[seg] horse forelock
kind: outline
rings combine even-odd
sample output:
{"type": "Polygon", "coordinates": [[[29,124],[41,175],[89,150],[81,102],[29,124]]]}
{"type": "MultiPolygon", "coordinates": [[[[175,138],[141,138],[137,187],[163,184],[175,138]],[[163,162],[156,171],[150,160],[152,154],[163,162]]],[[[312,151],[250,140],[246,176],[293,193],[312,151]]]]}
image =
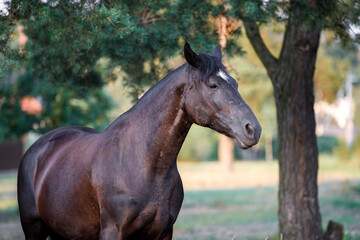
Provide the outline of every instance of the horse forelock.
{"type": "Polygon", "coordinates": [[[200,63],[199,62],[199,66],[195,71],[189,64],[190,71],[188,72],[189,74],[188,78],[192,81],[196,79],[204,81],[207,81],[210,77],[211,76],[215,75],[219,72],[223,72],[226,73],[226,69],[221,60],[221,58],[202,53],[199,53],[197,56],[200,63]]]}

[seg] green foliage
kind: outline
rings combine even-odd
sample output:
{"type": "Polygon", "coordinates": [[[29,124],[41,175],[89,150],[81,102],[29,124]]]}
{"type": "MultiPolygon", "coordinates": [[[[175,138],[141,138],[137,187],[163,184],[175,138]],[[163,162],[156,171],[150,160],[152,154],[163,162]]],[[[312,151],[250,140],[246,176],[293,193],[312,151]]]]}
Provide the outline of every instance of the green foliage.
{"type": "MultiPolygon", "coordinates": [[[[15,26],[19,23],[25,27],[25,33],[29,39],[26,46],[26,52],[22,54],[16,54],[14,49],[10,45],[10,41],[5,45],[9,48],[4,52],[4,65],[15,65],[21,69],[22,74],[18,77],[19,73],[13,73],[11,79],[3,75],[1,81],[2,85],[0,89],[2,117],[0,123],[0,139],[17,137],[32,129],[42,132],[64,125],[85,125],[102,129],[107,121],[103,114],[110,106],[108,99],[101,89],[104,83],[100,74],[94,68],[97,61],[103,54],[105,47],[104,42],[123,38],[131,32],[129,16],[126,7],[113,8],[105,6],[69,1],[53,2],[11,1],[8,16],[1,16],[12,26],[7,29],[14,31],[15,26]],[[43,110],[40,115],[33,115],[22,111],[20,107],[20,100],[26,96],[33,96],[38,98],[42,101],[43,110]]],[[[9,66],[5,71],[11,73],[9,66]]]]}
{"type": "MultiPolygon", "coordinates": [[[[110,107],[109,100],[101,90],[104,84],[116,78],[115,72],[119,69],[123,72],[124,84],[135,101],[146,89],[172,70],[166,63],[169,58],[181,54],[183,45],[187,40],[196,51],[209,52],[218,43],[217,16],[225,11],[223,1],[163,0],[121,1],[75,1],[71,0],[57,1],[12,0],[6,2],[8,14],[4,12],[0,13],[0,78],[1,82],[0,95],[0,106],[3,114],[0,123],[0,139],[19,136],[31,129],[42,132],[62,125],[81,124],[102,128],[105,124],[104,112],[110,107]],[[18,101],[25,96],[33,96],[41,100],[44,110],[40,115],[30,115],[22,112],[18,101]],[[25,26],[25,33],[29,37],[24,54],[18,54],[16,27],[20,24],[25,26]],[[109,59],[107,66],[101,69],[97,68],[98,59],[109,59]],[[15,69],[17,73],[22,72],[20,78],[13,77],[10,82],[9,77],[15,69]]],[[[321,6],[323,11],[313,12],[311,7],[299,0],[290,2],[286,1],[227,1],[231,6],[226,13],[236,22],[243,19],[255,20],[260,24],[264,24],[272,20],[276,22],[285,22],[288,18],[295,6],[300,6],[305,14],[300,14],[303,26],[314,20],[320,27],[334,29],[336,36],[346,36],[341,31],[347,24],[357,24],[359,7],[355,1],[338,2],[321,6]]],[[[271,95],[271,87],[266,86],[266,94],[257,94],[267,76],[262,73],[255,77],[245,74],[245,78],[250,80],[248,85],[246,80],[242,85],[247,88],[254,88],[244,95],[263,97],[262,103],[271,95]],[[260,79],[254,84],[252,79],[260,79]]],[[[243,53],[238,40],[242,30],[236,26],[228,37],[226,51],[230,56],[243,53]]],[[[251,107],[257,108],[264,113],[266,119],[266,111],[274,106],[272,102],[265,108],[255,103],[249,98],[251,107]]]]}
{"type": "Polygon", "coordinates": [[[181,161],[202,161],[217,160],[217,148],[218,140],[217,138],[218,134],[211,130],[206,128],[194,125],[190,130],[181,150],[178,159],[181,161]]]}
{"type": "Polygon", "coordinates": [[[314,77],[315,87],[316,94],[318,99],[326,101],[332,103],[335,99],[337,93],[342,85],[347,74],[348,70],[350,70],[356,74],[360,74],[356,70],[359,69],[358,52],[355,45],[346,49],[341,48],[338,44],[338,41],[333,41],[332,39],[334,35],[328,32],[323,34],[327,40],[319,49],[316,65],[316,69],[314,77]]]}
{"type": "Polygon", "coordinates": [[[357,160],[358,163],[360,163],[360,135],[358,134],[353,145],[353,158],[357,160]]]}
{"type": "Polygon", "coordinates": [[[129,16],[124,12],[119,9],[109,8],[103,6],[85,12],[83,5],[74,4],[63,0],[60,5],[55,8],[45,4],[37,4],[32,17],[21,21],[25,26],[25,32],[29,38],[27,46],[27,57],[29,60],[24,64],[30,77],[39,82],[48,81],[59,83],[71,82],[73,86],[79,87],[94,88],[102,86],[102,80],[93,69],[95,63],[102,54],[103,41],[121,39],[131,32],[128,30],[119,30],[130,26],[129,16]]]}
{"type": "MultiPolygon", "coordinates": [[[[348,159],[350,155],[349,154],[348,150],[344,142],[337,139],[333,137],[319,136],[317,138],[317,143],[319,154],[333,154],[333,153],[338,155],[339,159],[348,159]]],[[[276,136],[273,141],[273,154],[275,157],[277,152],[278,146],[278,140],[276,136]]]]}
{"type": "MultiPolygon", "coordinates": [[[[152,85],[171,70],[166,64],[167,59],[182,52],[183,43],[188,40],[197,51],[209,52],[217,42],[216,16],[224,9],[221,1],[167,1],[163,0],[151,1],[74,1],[70,0],[60,1],[29,1],[13,0],[7,2],[8,13],[0,13],[0,42],[1,46],[0,57],[2,70],[0,80],[7,82],[5,73],[11,73],[14,68],[20,69],[23,74],[0,89],[0,105],[6,119],[12,119],[16,124],[12,128],[5,119],[0,124],[1,139],[19,136],[33,128],[41,132],[64,125],[78,124],[92,126],[96,126],[101,129],[105,122],[104,113],[110,106],[109,101],[101,89],[104,84],[116,78],[114,72],[121,66],[125,85],[128,89],[133,100],[137,99],[148,86],[152,85]],[[20,110],[19,101],[23,96],[33,96],[40,99],[44,109],[39,116],[30,116],[20,110]],[[18,40],[14,34],[17,24],[23,25],[28,39],[25,54],[19,54],[16,46],[11,46],[11,42],[18,40]],[[110,60],[105,68],[97,69],[97,61],[105,58],[110,60]]],[[[239,52],[234,37],[229,42],[228,52],[239,52]]],[[[233,37],[241,33],[236,28],[233,37]]]]}
{"type": "Polygon", "coordinates": [[[24,113],[21,109],[19,101],[12,97],[3,102],[1,108],[2,112],[2,116],[0,120],[0,140],[8,138],[10,139],[15,137],[20,136],[25,132],[29,132],[32,128],[32,124],[37,120],[37,117],[29,114],[24,113]],[[9,116],[13,116],[15,118],[3,117],[7,115],[9,116]]]}
{"type": "MultiPolygon", "coordinates": [[[[146,87],[153,84],[170,71],[165,63],[168,58],[178,54],[182,54],[182,48],[186,40],[190,42],[193,48],[199,51],[210,52],[217,43],[217,37],[216,26],[209,20],[213,15],[217,15],[220,8],[215,7],[219,4],[208,1],[197,1],[187,0],[185,1],[175,1],[171,3],[167,1],[152,1],[146,3],[146,8],[134,1],[129,1],[128,5],[131,10],[130,14],[137,23],[136,27],[135,36],[138,40],[127,39],[124,43],[120,44],[125,46],[120,50],[126,51],[123,53],[120,52],[115,55],[109,56],[114,60],[119,62],[117,64],[122,66],[122,70],[126,73],[125,81],[130,90],[132,98],[135,100],[143,93],[146,87]],[[119,61],[126,55],[125,62],[119,61]]],[[[132,34],[129,38],[133,38],[132,34]]]]}
{"type": "Polygon", "coordinates": [[[317,140],[318,148],[320,154],[329,154],[333,153],[333,152],[339,144],[339,142],[336,138],[332,137],[320,136],[316,138],[318,139],[317,140]]]}
{"type": "Polygon", "coordinates": [[[340,140],[338,147],[335,149],[335,153],[341,161],[349,161],[351,157],[351,148],[347,146],[344,140],[340,140]]]}
{"type": "Polygon", "coordinates": [[[334,152],[339,159],[344,162],[348,162],[358,168],[358,167],[360,163],[360,147],[359,149],[360,143],[360,135],[358,134],[355,138],[354,142],[351,146],[347,146],[346,142],[343,139],[339,141],[338,145],[334,148],[334,152]]]}
{"type": "Polygon", "coordinates": [[[299,24],[305,29],[309,28],[311,25],[315,24],[318,28],[331,30],[336,38],[340,40],[341,45],[346,46],[351,46],[354,42],[358,43],[360,42],[360,38],[359,34],[354,34],[350,28],[351,25],[356,26],[360,25],[360,5],[358,0],[338,1],[314,1],[310,5],[308,1],[301,0],[285,1],[280,1],[240,0],[241,1],[231,0],[229,2],[232,7],[233,15],[246,21],[255,21],[259,24],[264,24],[269,22],[272,20],[278,22],[286,22],[291,16],[295,24],[299,24]]]}

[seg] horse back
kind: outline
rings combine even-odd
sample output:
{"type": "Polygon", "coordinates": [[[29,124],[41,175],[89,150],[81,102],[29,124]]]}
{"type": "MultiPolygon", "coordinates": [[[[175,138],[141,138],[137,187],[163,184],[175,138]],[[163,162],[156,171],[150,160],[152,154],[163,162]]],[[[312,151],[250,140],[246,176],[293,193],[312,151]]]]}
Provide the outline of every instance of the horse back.
{"type": "Polygon", "coordinates": [[[47,133],[38,139],[29,149],[23,158],[22,162],[26,161],[35,162],[35,174],[34,176],[35,184],[39,183],[39,177],[48,172],[50,168],[55,168],[58,172],[67,165],[60,165],[60,161],[68,163],[70,165],[79,163],[79,160],[83,159],[85,156],[77,160],[77,153],[84,151],[88,151],[92,148],[91,139],[97,139],[92,137],[100,132],[90,128],[77,126],[70,126],[68,127],[64,127],[58,128],[47,133]]]}

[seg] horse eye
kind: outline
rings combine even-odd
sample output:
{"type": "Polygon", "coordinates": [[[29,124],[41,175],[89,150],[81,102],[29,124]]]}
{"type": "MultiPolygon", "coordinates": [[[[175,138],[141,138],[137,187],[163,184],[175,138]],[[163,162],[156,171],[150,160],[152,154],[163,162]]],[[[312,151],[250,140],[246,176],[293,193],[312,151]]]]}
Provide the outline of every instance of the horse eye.
{"type": "Polygon", "coordinates": [[[208,86],[210,87],[208,88],[214,89],[218,87],[216,84],[212,83],[211,82],[208,86]]]}

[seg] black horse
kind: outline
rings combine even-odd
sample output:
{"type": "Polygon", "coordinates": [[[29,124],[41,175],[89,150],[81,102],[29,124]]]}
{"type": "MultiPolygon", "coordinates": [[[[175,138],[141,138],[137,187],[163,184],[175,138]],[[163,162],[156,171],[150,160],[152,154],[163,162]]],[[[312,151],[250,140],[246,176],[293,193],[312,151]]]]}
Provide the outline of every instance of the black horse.
{"type": "Polygon", "coordinates": [[[175,70],[150,89],[130,110],[119,117],[103,132],[84,127],[75,126],[58,128],[45,134],[29,148],[22,160],[18,175],[18,198],[21,221],[26,239],[42,240],[49,236],[53,239],[99,239],[103,240],[124,239],[172,239],[173,226],[181,207],[183,199],[183,189],[176,162],[179,151],[190,128],[193,123],[208,127],[235,139],[240,147],[246,149],[257,143],[261,133],[261,127],[250,108],[241,97],[237,90],[238,84],[226,71],[221,62],[221,46],[216,47],[211,55],[195,53],[187,43],[184,48],[184,53],[187,63],[175,70]]]}

